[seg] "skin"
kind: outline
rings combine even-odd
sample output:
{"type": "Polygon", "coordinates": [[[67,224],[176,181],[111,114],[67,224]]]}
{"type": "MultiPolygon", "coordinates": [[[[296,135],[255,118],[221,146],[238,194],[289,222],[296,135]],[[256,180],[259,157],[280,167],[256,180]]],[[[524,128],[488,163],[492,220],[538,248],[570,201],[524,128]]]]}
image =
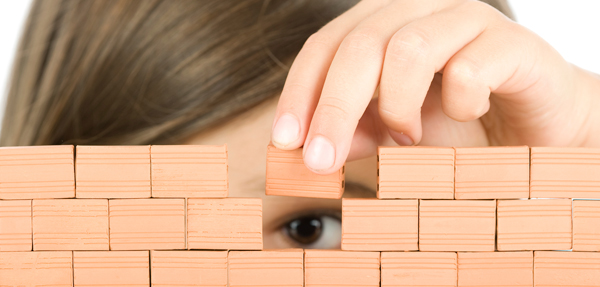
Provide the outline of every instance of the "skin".
{"type": "Polygon", "coordinates": [[[363,0],[310,37],[293,63],[279,101],[272,126],[272,143],[282,149],[294,149],[304,146],[304,160],[308,168],[317,173],[328,174],[336,171],[348,160],[373,156],[378,145],[389,145],[391,141],[401,145],[466,146],[508,145],[600,147],[600,113],[594,112],[600,110],[600,77],[568,63],[548,44],[532,32],[512,21],[490,6],[477,1],[457,0],[363,0]]]}

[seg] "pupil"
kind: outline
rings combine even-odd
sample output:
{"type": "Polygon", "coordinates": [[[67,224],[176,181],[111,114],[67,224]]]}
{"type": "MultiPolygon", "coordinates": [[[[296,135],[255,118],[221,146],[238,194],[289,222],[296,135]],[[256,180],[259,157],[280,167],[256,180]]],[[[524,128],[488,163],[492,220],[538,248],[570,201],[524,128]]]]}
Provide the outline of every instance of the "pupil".
{"type": "Polygon", "coordinates": [[[322,224],[321,220],[317,217],[313,216],[306,216],[294,220],[288,223],[287,228],[289,236],[296,241],[303,244],[310,244],[316,241],[321,236],[322,228],[322,224]]]}

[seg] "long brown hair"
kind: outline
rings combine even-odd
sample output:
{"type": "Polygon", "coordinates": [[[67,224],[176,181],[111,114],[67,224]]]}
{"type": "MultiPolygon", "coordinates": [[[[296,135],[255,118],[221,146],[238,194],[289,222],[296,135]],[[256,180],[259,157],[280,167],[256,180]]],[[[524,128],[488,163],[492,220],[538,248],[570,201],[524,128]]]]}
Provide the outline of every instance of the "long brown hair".
{"type": "MultiPolygon", "coordinates": [[[[62,144],[156,144],[179,143],[202,130],[217,124],[278,94],[282,88],[290,64],[306,39],[326,23],[352,6],[357,1],[337,0],[115,0],[98,1],[77,0],[36,0],[31,9],[13,68],[0,141],[0,146],[62,144]]],[[[505,1],[486,1],[512,17],[505,1]]]]}

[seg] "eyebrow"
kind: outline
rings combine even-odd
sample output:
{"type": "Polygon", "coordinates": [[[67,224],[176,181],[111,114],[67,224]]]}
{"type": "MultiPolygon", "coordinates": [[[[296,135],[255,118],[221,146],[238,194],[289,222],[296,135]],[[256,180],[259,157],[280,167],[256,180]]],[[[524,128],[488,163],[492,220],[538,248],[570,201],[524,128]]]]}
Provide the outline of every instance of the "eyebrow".
{"type": "Polygon", "coordinates": [[[344,193],[342,197],[347,198],[375,198],[376,196],[376,192],[375,190],[364,185],[360,183],[346,180],[345,183],[344,193]]]}

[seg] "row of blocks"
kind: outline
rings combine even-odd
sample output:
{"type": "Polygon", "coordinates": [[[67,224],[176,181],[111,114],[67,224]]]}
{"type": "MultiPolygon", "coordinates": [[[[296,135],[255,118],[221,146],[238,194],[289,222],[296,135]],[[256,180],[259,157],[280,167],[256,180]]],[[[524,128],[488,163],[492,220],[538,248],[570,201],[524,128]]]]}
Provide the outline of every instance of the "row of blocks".
{"type": "Polygon", "coordinates": [[[220,286],[239,287],[262,286],[311,287],[334,286],[370,287],[413,286],[467,287],[476,286],[531,286],[541,287],[572,286],[589,287],[600,286],[600,252],[566,252],[554,251],[453,253],[448,252],[361,252],[322,250],[287,249],[283,250],[255,251],[149,251],[0,252],[0,286],[50,286],[54,287],[85,286],[220,286]]]}

